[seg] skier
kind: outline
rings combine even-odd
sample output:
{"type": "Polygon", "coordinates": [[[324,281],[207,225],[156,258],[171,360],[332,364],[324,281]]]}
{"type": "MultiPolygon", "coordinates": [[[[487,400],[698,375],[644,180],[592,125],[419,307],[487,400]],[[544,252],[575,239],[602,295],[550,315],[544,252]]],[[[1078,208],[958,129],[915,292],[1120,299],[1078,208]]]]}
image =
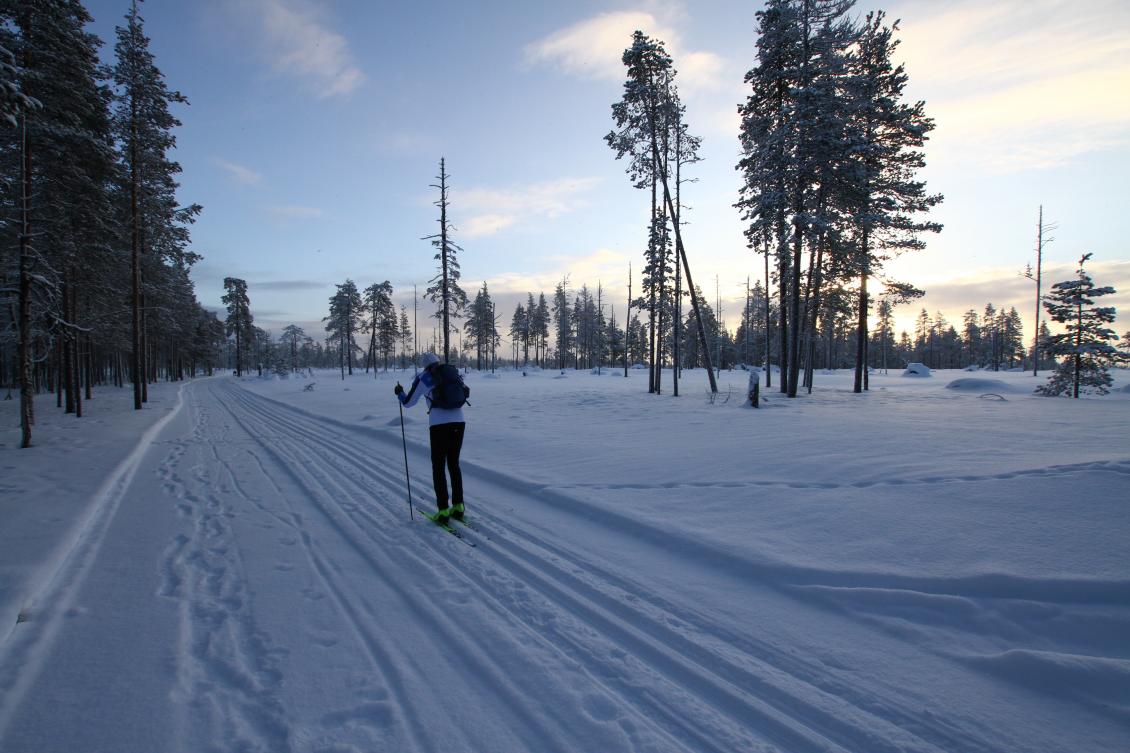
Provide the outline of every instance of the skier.
{"type": "Polygon", "coordinates": [[[407,393],[399,383],[394,387],[394,392],[404,407],[410,407],[417,403],[422,394],[428,401],[429,431],[433,477],[438,513],[435,519],[440,525],[447,525],[449,517],[462,521],[464,514],[463,488],[459,459],[465,428],[465,422],[461,401],[458,407],[446,408],[438,405],[434,393],[439,377],[440,362],[437,355],[429,352],[421,355],[422,370],[415,377],[407,393]],[[450,508],[445,468],[451,479],[451,504],[450,508]]]}

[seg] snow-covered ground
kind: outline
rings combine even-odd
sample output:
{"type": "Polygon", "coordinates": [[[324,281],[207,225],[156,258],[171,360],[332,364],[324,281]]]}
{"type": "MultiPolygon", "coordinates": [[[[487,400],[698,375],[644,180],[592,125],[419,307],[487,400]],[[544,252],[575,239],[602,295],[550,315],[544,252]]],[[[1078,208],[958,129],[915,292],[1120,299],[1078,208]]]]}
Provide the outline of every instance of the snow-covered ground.
{"type": "MultiPolygon", "coordinates": [[[[645,393],[646,372],[509,372],[468,374],[472,391],[463,464],[473,531],[461,542],[418,516],[409,520],[400,416],[391,388],[411,372],[266,380],[226,376],[154,387],[146,411],[131,411],[129,391],[101,390],[81,421],[62,416],[41,397],[35,449],[19,450],[14,400],[0,407],[0,748],[4,753],[201,751],[418,752],[593,751],[1120,752],[1130,743],[1130,392],[1076,401],[1030,396],[1038,380],[1025,373],[936,372],[929,377],[874,374],[869,394],[852,395],[850,373],[817,374],[817,391],[792,401],[764,387],[760,411],[742,406],[746,373],[723,372],[720,399],[708,401],[704,372],[685,372],[679,398],[645,393]]],[[[412,499],[433,505],[423,405],[405,412],[412,499]]]]}

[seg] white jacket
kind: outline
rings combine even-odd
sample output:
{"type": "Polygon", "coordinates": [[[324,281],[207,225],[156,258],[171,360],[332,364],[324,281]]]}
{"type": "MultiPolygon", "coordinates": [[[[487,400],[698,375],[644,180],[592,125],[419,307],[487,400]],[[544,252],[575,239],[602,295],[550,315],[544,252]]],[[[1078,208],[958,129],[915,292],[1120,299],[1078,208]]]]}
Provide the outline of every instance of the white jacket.
{"type": "Polygon", "coordinates": [[[425,397],[429,406],[429,426],[451,423],[465,423],[462,407],[454,409],[445,409],[432,406],[431,397],[435,385],[431,372],[425,368],[417,374],[408,390],[399,396],[401,403],[406,407],[411,407],[417,403],[421,396],[425,397]]]}

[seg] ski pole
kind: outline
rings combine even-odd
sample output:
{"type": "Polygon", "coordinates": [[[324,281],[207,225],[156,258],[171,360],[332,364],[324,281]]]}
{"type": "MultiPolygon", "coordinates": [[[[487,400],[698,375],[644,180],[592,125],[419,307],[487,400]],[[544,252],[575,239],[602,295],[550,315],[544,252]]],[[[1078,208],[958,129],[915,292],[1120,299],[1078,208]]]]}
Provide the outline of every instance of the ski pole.
{"type": "Polygon", "coordinates": [[[414,520],[414,508],[412,503],[406,444],[406,440],[404,424],[403,407],[398,394],[397,396],[400,413],[400,420],[402,432],[402,444],[403,444],[408,500],[410,512],[410,520],[414,520]]]}

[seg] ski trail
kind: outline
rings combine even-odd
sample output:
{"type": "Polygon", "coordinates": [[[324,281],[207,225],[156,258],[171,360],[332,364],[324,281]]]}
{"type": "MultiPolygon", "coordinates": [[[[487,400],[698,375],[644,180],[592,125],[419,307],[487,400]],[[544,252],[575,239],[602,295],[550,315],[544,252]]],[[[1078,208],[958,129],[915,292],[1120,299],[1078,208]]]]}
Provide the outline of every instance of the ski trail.
{"type": "Polygon", "coordinates": [[[175,510],[190,523],[191,533],[176,536],[166,551],[159,595],[180,603],[179,660],[173,696],[181,713],[177,719],[178,741],[185,752],[204,749],[211,740],[222,739],[242,750],[291,750],[285,714],[272,692],[282,680],[273,662],[269,638],[259,630],[247,584],[247,572],[229,520],[234,514],[226,497],[211,490],[224,488],[222,477],[217,479],[215,445],[208,441],[209,414],[195,398],[189,407],[197,415],[192,436],[178,441],[157,472],[168,495],[178,501],[175,510]],[[181,477],[181,467],[191,462],[189,478],[181,477]]]}
{"type": "Polygon", "coordinates": [[[34,623],[12,626],[11,632],[0,641],[0,706],[0,740],[4,739],[6,732],[28,689],[35,683],[57,637],[66,615],[72,608],[75,596],[80,591],[104,541],[116,513],[153,441],[183,408],[185,386],[178,388],[175,406],[143,433],[133,450],[111,473],[95,495],[86,518],[76,529],[73,539],[26,610],[34,617],[34,623]]]}
{"type": "MultiPolygon", "coordinates": [[[[482,548],[494,567],[467,581],[465,587],[490,600],[545,641],[580,666],[620,667],[619,671],[602,670],[605,676],[589,678],[616,707],[665,730],[666,735],[696,750],[751,750],[756,738],[797,751],[870,749],[876,751],[914,750],[940,751],[952,740],[944,722],[927,731],[942,743],[940,747],[905,731],[835,695],[767,662],[752,660],[744,646],[708,630],[704,620],[684,624],[681,632],[671,629],[662,601],[637,582],[628,590],[640,604],[628,605],[622,593],[610,593],[607,585],[596,586],[577,575],[595,570],[594,564],[547,545],[534,531],[521,532],[488,512],[475,515],[490,524],[492,546],[482,548]],[[640,677],[650,677],[650,693],[638,693],[640,677]]],[[[349,465],[390,489],[402,483],[395,474],[366,466],[363,454],[335,428],[307,446],[329,449],[325,463],[349,465]]],[[[283,430],[311,432],[310,421],[259,397],[242,393],[236,399],[283,430]]],[[[895,718],[916,719],[911,711],[895,718]]],[[[992,750],[987,744],[972,750],[992,750]]]]}
{"type": "MultiPolygon", "coordinates": [[[[278,482],[280,474],[286,488],[301,491],[299,495],[288,494],[283,520],[295,534],[292,542],[301,549],[318,582],[389,689],[398,715],[410,729],[402,746],[387,749],[428,750],[451,746],[450,730],[438,732],[421,722],[432,708],[447,708],[443,700],[434,701],[420,690],[419,674],[437,671],[429,665],[437,662],[453,697],[467,699],[467,710],[473,712],[478,698],[492,698],[483,712],[505,708],[510,719],[494,721],[520,740],[542,740],[546,750],[568,752],[572,733],[555,715],[529,712],[528,699],[543,694],[544,670],[511,645],[501,654],[478,638],[486,628],[473,614],[455,618],[438,602],[446,597],[468,600],[463,590],[444,585],[447,569],[437,570],[434,561],[451,556],[450,544],[458,544],[417,523],[414,547],[394,542],[408,523],[400,500],[385,499],[378,505],[369,504],[374,493],[354,480],[372,461],[362,456],[360,465],[351,465],[318,427],[286,425],[240,390],[222,386],[214,390],[235,424],[260,443],[252,451],[278,482]],[[396,621],[428,627],[406,644],[390,639],[396,621]],[[400,584],[387,574],[403,571],[406,563],[424,577],[417,588],[400,584]],[[345,573],[367,573],[364,592],[345,573]]],[[[478,731],[470,716],[458,747],[469,750],[490,749],[499,733],[492,729],[478,731]]],[[[463,716],[459,701],[451,709],[453,719],[463,716]]],[[[327,718],[340,718],[340,710],[327,712],[327,718]]],[[[496,634],[491,641],[512,641],[496,634]]],[[[270,514],[279,522],[279,507],[270,514]]]]}

